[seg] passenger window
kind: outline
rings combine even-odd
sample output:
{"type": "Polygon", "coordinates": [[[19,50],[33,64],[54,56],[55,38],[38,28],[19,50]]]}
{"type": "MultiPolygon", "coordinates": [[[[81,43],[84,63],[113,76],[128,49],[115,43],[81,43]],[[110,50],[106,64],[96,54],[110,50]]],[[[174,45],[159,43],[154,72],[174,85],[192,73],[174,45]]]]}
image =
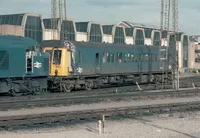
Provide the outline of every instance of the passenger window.
{"type": "Polygon", "coordinates": [[[140,61],[143,61],[143,54],[138,55],[140,56],[140,61]]]}
{"type": "Polygon", "coordinates": [[[145,54],[145,61],[148,62],[148,54],[145,54]]]}
{"type": "Polygon", "coordinates": [[[158,61],[158,57],[159,56],[155,55],[155,61],[158,61]]]}
{"type": "Polygon", "coordinates": [[[155,56],[156,55],[152,54],[152,61],[155,61],[155,56]]]}
{"type": "Polygon", "coordinates": [[[60,65],[61,63],[62,51],[60,50],[54,50],[54,54],[53,63],[55,65],[60,65]]]}
{"type": "Polygon", "coordinates": [[[121,63],[123,62],[122,55],[122,53],[118,53],[118,62],[121,63]]]}
{"type": "Polygon", "coordinates": [[[103,57],[103,63],[106,63],[106,53],[103,53],[102,59],[103,57]]]}
{"type": "Polygon", "coordinates": [[[96,64],[100,64],[100,62],[99,53],[96,53],[96,62],[95,60],[96,64]]]}
{"type": "Polygon", "coordinates": [[[110,53],[107,53],[107,63],[110,63],[110,53]]]}
{"type": "Polygon", "coordinates": [[[131,62],[131,56],[129,52],[127,55],[128,56],[127,59],[128,57],[128,62],[131,62]]]}
{"type": "Polygon", "coordinates": [[[148,55],[150,56],[150,59],[148,60],[152,61],[152,54],[148,55]]]}
{"type": "Polygon", "coordinates": [[[79,50],[78,55],[78,63],[81,64],[82,62],[82,54],[79,50]]]}
{"type": "Polygon", "coordinates": [[[134,62],[134,54],[132,52],[131,57],[132,62],[134,62]]]}
{"type": "Polygon", "coordinates": [[[161,49],[160,52],[160,59],[167,59],[167,50],[165,49],[161,49]]]}
{"type": "Polygon", "coordinates": [[[127,61],[127,54],[124,54],[124,63],[128,62],[127,61]]]}
{"type": "Polygon", "coordinates": [[[137,63],[138,61],[138,54],[136,54],[134,55],[135,59],[134,59],[137,63]]]}
{"type": "Polygon", "coordinates": [[[114,63],[115,55],[113,52],[111,55],[111,62],[114,63]]]}

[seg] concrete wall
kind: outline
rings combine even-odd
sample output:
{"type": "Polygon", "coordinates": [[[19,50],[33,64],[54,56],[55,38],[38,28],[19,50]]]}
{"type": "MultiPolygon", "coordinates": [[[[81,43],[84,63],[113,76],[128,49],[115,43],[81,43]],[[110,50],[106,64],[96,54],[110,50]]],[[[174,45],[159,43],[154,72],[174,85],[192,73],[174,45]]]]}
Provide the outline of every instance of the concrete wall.
{"type": "Polygon", "coordinates": [[[154,45],[152,43],[152,39],[150,38],[145,38],[144,42],[145,40],[144,44],[149,46],[154,45]]]}
{"type": "Polygon", "coordinates": [[[188,56],[189,54],[188,60],[188,64],[189,68],[194,69],[192,68],[199,69],[200,69],[200,63],[196,62],[195,61],[195,49],[200,49],[197,47],[199,47],[197,43],[193,42],[190,42],[189,47],[188,51],[189,50],[188,56]]]}
{"type": "Polygon", "coordinates": [[[161,45],[164,46],[168,46],[168,40],[163,38],[161,41],[161,45]]]}
{"type": "Polygon", "coordinates": [[[127,35],[125,38],[125,43],[129,45],[131,44],[132,46],[134,44],[134,40],[133,37],[128,37],[127,35]]]}
{"type": "Polygon", "coordinates": [[[81,41],[87,42],[88,40],[88,33],[81,32],[77,32],[76,35],[76,41],[80,41],[83,42],[81,41]]]}
{"type": "Polygon", "coordinates": [[[23,36],[24,36],[24,27],[20,26],[12,25],[0,25],[0,34],[7,35],[23,36]]]}
{"type": "Polygon", "coordinates": [[[46,29],[45,29],[43,33],[43,40],[54,40],[52,39],[56,40],[59,40],[60,39],[60,35],[58,30],[46,29]],[[53,36],[53,32],[54,34],[56,36],[53,36]],[[53,38],[54,37],[56,38],[53,38]]]}
{"type": "Polygon", "coordinates": [[[113,43],[113,36],[111,35],[103,34],[103,42],[108,43],[113,43]]]}
{"type": "Polygon", "coordinates": [[[178,57],[179,62],[179,66],[178,66],[181,71],[183,67],[183,48],[182,43],[183,42],[179,41],[177,42],[179,47],[178,46],[177,49],[179,48],[178,57]]]}

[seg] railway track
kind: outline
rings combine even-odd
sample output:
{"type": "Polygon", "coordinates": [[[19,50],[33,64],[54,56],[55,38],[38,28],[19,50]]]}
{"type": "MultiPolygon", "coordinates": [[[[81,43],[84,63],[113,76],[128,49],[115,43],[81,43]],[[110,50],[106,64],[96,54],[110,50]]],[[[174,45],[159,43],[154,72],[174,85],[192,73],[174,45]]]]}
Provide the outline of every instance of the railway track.
{"type": "Polygon", "coordinates": [[[13,109],[28,108],[35,107],[56,106],[66,106],[77,104],[87,104],[100,102],[109,101],[114,101],[139,100],[156,99],[172,97],[183,97],[200,96],[200,89],[192,88],[184,88],[182,89],[176,90],[176,91],[172,89],[166,90],[155,90],[151,91],[133,92],[121,92],[113,93],[113,91],[112,90],[109,94],[108,92],[102,93],[97,93],[82,95],[74,95],[68,96],[70,95],[64,95],[56,97],[49,97],[33,99],[18,99],[6,100],[0,101],[0,110],[3,111],[13,109]]]}
{"type": "Polygon", "coordinates": [[[120,116],[124,117],[129,116],[134,116],[134,117],[138,116],[149,115],[167,113],[181,112],[190,111],[196,111],[200,110],[200,101],[189,101],[185,102],[168,103],[143,105],[131,106],[123,107],[103,108],[90,109],[86,110],[70,111],[55,112],[49,113],[34,114],[20,115],[0,116],[0,127],[3,128],[11,127],[18,126],[16,127],[23,126],[27,126],[42,125],[56,123],[60,122],[61,123],[66,123],[74,121],[80,121],[85,120],[83,121],[91,120],[89,121],[94,120],[96,121],[101,116],[104,114],[106,118],[112,117],[115,116],[120,116]]]}

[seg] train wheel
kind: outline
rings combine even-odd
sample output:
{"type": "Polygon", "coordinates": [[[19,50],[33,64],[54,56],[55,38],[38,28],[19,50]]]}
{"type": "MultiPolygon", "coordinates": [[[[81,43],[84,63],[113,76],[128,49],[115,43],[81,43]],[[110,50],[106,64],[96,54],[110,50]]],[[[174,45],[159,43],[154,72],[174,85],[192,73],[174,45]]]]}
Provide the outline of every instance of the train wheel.
{"type": "Polygon", "coordinates": [[[18,84],[13,84],[11,91],[10,89],[10,94],[15,97],[18,97],[23,95],[23,92],[20,91],[20,86],[19,88],[18,84]]]}
{"type": "Polygon", "coordinates": [[[93,88],[94,84],[93,81],[86,81],[85,84],[85,89],[89,91],[93,88]]]}
{"type": "Polygon", "coordinates": [[[40,88],[33,88],[32,93],[35,95],[40,95],[41,93],[41,92],[40,88]]]}
{"type": "Polygon", "coordinates": [[[72,84],[70,83],[66,83],[62,85],[64,86],[63,87],[64,91],[70,93],[68,92],[72,92],[70,91],[74,88],[72,84]]]}

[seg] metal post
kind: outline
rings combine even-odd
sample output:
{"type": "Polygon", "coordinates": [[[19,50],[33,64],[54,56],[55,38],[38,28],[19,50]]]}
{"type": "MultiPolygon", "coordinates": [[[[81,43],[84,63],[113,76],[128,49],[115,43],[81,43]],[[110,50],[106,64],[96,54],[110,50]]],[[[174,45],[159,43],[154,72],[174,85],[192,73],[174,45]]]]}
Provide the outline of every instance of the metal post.
{"type": "Polygon", "coordinates": [[[178,71],[179,65],[178,67],[179,59],[179,46],[177,42],[177,38],[178,26],[178,0],[172,0],[172,5],[173,9],[172,7],[173,15],[173,29],[175,37],[174,53],[175,54],[174,57],[175,57],[174,62],[174,76],[175,80],[174,83],[175,89],[179,89],[179,69],[178,71]],[[178,54],[177,52],[178,50],[178,54]]]}
{"type": "Polygon", "coordinates": [[[101,136],[102,132],[102,121],[100,119],[98,122],[99,133],[101,136]]]}
{"type": "Polygon", "coordinates": [[[102,123],[103,133],[105,133],[105,114],[103,114],[102,117],[102,123]]]}
{"type": "Polygon", "coordinates": [[[164,17],[163,19],[164,11],[164,0],[161,0],[161,14],[160,27],[162,31],[163,29],[163,23],[164,17]]]}

